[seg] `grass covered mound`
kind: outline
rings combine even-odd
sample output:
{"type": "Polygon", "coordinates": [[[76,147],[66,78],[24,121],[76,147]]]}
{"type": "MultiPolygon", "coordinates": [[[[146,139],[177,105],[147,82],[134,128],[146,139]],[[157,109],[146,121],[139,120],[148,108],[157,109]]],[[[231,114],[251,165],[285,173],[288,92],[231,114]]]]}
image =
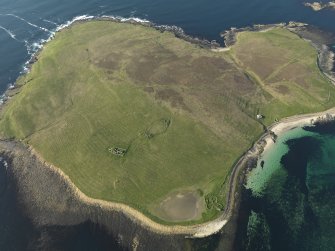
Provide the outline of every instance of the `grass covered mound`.
{"type": "Polygon", "coordinates": [[[264,124],[270,124],[276,119],[296,114],[320,111],[335,105],[334,87],[321,75],[316,63],[317,53],[311,45],[285,29],[275,29],[265,32],[244,32],[239,34],[237,43],[229,52],[216,52],[204,49],[177,38],[173,34],[138,25],[100,21],[91,21],[76,24],[56,35],[55,39],[46,45],[29,73],[18,80],[21,89],[4,108],[0,122],[1,138],[13,138],[22,140],[38,151],[44,159],[58,167],[67,174],[78,188],[90,197],[111,201],[122,202],[140,210],[156,220],[162,203],[168,196],[179,191],[195,191],[205,203],[203,214],[190,220],[200,222],[212,219],[224,209],[229,176],[233,164],[262,132],[263,128],[255,115],[264,114],[264,124]]]}

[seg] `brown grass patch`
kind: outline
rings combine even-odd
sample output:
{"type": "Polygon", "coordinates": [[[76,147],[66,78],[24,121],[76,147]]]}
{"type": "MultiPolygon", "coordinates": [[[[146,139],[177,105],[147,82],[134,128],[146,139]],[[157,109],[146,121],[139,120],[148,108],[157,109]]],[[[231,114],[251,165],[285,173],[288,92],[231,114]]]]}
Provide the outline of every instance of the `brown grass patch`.
{"type": "Polygon", "coordinates": [[[172,89],[164,89],[156,92],[155,98],[161,100],[165,101],[170,103],[172,107],[178,108],[182,108],[185,110],[191,111],[190,110],[185,104],[182,96],[176,91],[172,89]]]}
{"type": "Polygon", "coordinates": [[[148,93],[153,93],[154,92],[154,88],[152,87],[151,87],[147,86],[149,87],[144,87],[144,89],[143,90],[148,93]]]}
{"type": "Polygon", "coordinates": [[[284,85],[278,85],[280,86],[276,86],[276,91],[277,91],[282,94],[284,95],[288,95],[290,92],[288,87],[284,85]]]}
{"type": "Polygon", "coordinates": [[[109,70],[116,70],[118,69],[120,65],[120,61],[122,58],[122,56],[118,53],[111,53],[103,57],[98,60],[94,60],[95,65],[96,65],[101,68],[103,68],[109,70]]]}
{"type": "Polygon", "coordinates": [[[313,75],[307,68],[307,67],[302,65],[298,63],[292,63],[280,70],[280,72],[273,77],[268,80],[268,82],[274,82],[289,81],[293,81],[302,87],[306,88],[310,88],[307,82],[305,80],[313,75]]]}
{"type": "Polygon", "coordinates": [[[131,59],[131,63],[128,64],[127,71],[130,77],[134,79],[137,83],[140,82],[145,83],[152,82],[152,77],[157,70],[159,68],[163,65],[168,63],[172,61],[178,60],[177,56],[172,52],[166,49],[162,48],[154,48],[150,53],[144,54],[138,54],[134,55],[131,59]]]}

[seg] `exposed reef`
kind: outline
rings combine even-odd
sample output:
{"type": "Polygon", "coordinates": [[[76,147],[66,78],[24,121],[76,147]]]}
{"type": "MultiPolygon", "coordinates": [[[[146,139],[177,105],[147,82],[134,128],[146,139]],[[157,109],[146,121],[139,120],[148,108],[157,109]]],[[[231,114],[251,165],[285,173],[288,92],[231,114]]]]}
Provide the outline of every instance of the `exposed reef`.
{"type": "Polygon", "coordinates": [[[333,1],[331,1],[327,3],[318,2],[308,3],[310,2],[306,2],[303,4],[307,7],[309,7],[315,11],[320,11],[324,9],[335,9],[335,2],[333,1]]]}

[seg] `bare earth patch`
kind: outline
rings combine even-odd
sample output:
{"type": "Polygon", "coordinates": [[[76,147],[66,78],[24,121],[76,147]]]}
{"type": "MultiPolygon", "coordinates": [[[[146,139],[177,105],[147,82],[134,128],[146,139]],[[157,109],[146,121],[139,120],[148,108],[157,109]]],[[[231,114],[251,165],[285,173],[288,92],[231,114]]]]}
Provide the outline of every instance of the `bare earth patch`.
{"type": "Polygon", "coordinates": [[[194,192],[187,191],[185,192],[176,192],[170,195],[162,201],[159,205],[156,210],[158,216],[163,219],[167,221],[173,222],[186,221],[196,220],[200,219],[205,208],[205,203],[203,197],[200,197],[198,193],[194,192]]]}

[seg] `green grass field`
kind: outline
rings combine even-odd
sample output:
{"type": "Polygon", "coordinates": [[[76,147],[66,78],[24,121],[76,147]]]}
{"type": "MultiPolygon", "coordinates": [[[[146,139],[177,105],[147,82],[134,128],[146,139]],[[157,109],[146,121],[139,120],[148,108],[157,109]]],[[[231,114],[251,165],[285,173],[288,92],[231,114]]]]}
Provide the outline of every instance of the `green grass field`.
{"type": "Polygon", "coordinates": [[[46,160],[64,171],[81,191],[91,197],[128,204],[159,221],[152,210],[169,194],[175,191],[200,191],[208,206],[199,223],[215,218],[225,206],[228,178],[234,163],[262,133],[262,126],[256,119],[256,114],[261,113],[265,115],[264,123],[268,125],[276,119],[296,114],[325,110],[335,104],[335,90],[320,72],[316,64],[317,53],[309,44],[287,30],[279,29],[261,33],[247,32],[239,34],[237,44],[228,52],[220,53],[210,51],[176,38],[173,34],[138,25],[116,23],[107,21],[92,21],[78,24],[57,34],[54,40],[48,43],[40,54],[30,73],[19,79],[18,83],[22,85],[20,92],[12,98],[3,111],[0,122],[1,137],[19,139],[34,147],[46,160]],[[110,152],[112,148],[126,149],[126,153],[121,157],[110,152]]]}

